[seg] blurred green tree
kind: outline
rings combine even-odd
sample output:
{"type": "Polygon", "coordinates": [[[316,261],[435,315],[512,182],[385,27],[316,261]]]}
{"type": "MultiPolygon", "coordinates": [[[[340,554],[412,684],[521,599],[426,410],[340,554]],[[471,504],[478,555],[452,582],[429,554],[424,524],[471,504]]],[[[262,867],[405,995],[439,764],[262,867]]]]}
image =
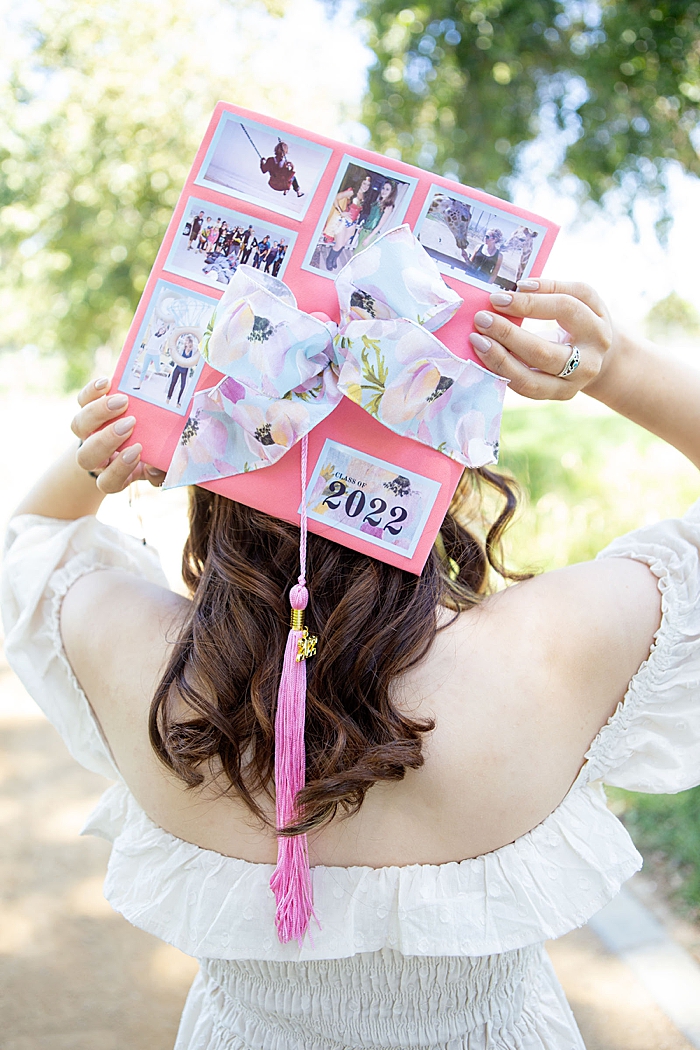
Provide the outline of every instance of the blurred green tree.
{"type": "Polygon", "coordinates": [[[434,0],[429,4],[392,0],[364,0],[361,8],[368,27],[368,41],[375,54],[364,118],[378,149],[493,192],[507,193],[525,146],[544,132],[561,131],[560,137],[545,144],[546,159],[557,177],[567,172],[576,176],[581,197],[599,201],[606,192],[617,187],[630,206],[640,191],[664,198],[667,161],[676,161],[688,172],[700,175],[700,3],[683,0],[624,0],[434,0]]]}
{"type": "Polygon", "coordinates": [[[659,301],[650,309],[645,318],[645,325],[650,338],[657,341],[669,337],[694,337],[700,334],[700,316],[694,306],[675,292],[671,293],[659,301]]]}
{"type": "Polygon", "coordinates": [[[202,0],[194,6],[183,0],[123,0],[116,5],[105,0],[43,0],[25,9],[13,35],[0,43],[0,64],[11,70],[0,86],[0,306],[4,318],[0,348],[34,343],[43,350],[64,352],[68,363],[67,384],[72,387],[86,378],[98,346],[120,346],[188,169],[217,99],[244,99],[249,106],[269,107],[269,89],[249,71],[260,43],[255,23],[244,32],[242,19],[258,19],[257,30],[283,11],[283,0],[240,0],[232,6],[221,0],[202,0]],[[231,59],[221,73],[219,41],[229,39],[231,59]]]}

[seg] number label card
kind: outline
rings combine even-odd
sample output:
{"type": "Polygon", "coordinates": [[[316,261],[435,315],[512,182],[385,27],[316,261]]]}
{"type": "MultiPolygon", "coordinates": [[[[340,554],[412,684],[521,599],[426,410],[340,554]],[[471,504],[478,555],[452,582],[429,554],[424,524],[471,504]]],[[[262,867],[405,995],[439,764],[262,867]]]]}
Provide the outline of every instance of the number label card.
{"type": "Polygon", "coordinates": [[[315,466],[306,493],[307,514],[309,518],[378,546],[412,558],[441,486],[437,481],[327,439],[315,466]]]}

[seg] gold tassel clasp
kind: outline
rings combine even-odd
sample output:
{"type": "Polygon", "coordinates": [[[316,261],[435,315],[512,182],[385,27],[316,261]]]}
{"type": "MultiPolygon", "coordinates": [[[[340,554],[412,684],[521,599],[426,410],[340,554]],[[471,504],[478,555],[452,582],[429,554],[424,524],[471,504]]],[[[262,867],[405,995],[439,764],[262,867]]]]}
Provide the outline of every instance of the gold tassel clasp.
{"type": "Polygon", "coordinates": [[[310,635],[307,627],[303,627],[303,637],[297,641],[297,650],[296,661],[299,662],[315,655],[318,641],[317,636],[310,635]]]}
{"type": "Polygon", "coordinates": [[[292,630],[303,632],[302,637],[297,643],[297,648],[296,661],[299,662],[308,658],[316,655],[316,649],[318,641],[318,637],[309,634],[308,628],[304,626],[304,610],[292,608],[291,612],[290,625],[292,630]]]}

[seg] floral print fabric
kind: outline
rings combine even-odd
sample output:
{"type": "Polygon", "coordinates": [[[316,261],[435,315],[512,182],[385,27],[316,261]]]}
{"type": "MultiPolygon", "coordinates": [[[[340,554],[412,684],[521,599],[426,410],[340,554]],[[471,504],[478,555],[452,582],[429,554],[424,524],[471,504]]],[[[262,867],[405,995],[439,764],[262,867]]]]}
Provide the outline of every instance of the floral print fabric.
{"type": "Polygon", "coordinates": [[[431,333],[454,315],[463,301],[443,280],[434,263],[406,225],[387,233],[345,265],[336,282],[340,311],[340,329],[299,310],[291,290],[280,280],[246,266],[239,266],[217,308],[200,348],[207,362],[225,376],[217,386],[195,393],[192,408],[166,478],[166,487],[205,482],[261,468],[275,462],[334,409],[344,394],[396,433],[421,442],[472,468],[496,461],[502,404],[507,381],[469,360],[459,359],[431,333]]]}

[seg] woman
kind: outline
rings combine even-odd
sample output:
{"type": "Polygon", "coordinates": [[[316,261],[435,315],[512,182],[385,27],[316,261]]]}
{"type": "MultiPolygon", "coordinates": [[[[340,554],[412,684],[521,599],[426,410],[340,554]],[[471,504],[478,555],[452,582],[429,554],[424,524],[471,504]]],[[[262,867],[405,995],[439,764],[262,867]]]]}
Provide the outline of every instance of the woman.
{"type": "Polygon", "coordinates": [[[329,244],[333,242],[337,232],[343,220],[344,215],[355,192],[354,186],[350,186],[336,194],[336,195],[323,229],[322,240],[324,244],[329,244]]]}
{"type": "Polygon", "coordinates": [[[169,322],[159,321],[155,329],[149,337],[144,346],[144,354],[138,378],[138,383],[133,383],[133,389],[138,390],[144,381],[149,378],[149,369],[153,364],[154,374],[158,373],[161,357],[170,329],[169,322]]]}
{"type": "Polygon", "coordinates": [[[190,370],[197,365],[200,359],[197,334],[195,331],[183,330],[179,329],[172,333],[169,343],[169,351],[175,366],[173,370],[166,400],[169,405],[178,382],[180,387],[176,406],[180,407],[190,370]]]}
{"type": "Polygon", "coordinates": [[[337,268],[338,257],[344,248],[349,245],[358,228],[358,222],[364,206],[366,196],[371,188],[371,178],[369,174],[365,174],[357,189],[347,188],[352,190],[349,200],[335,231],[333,246],[328,252],[325,262],[327,271],[337,268]]]}
{"type": "Polygon", "coordinates": [[[207,253],[212,254],[216,253],[220,232],[220,220],[217,219],[216,223],[211,226],[207,235],[207,253]]]}
{"type": "Polygon", "coordinates": [[[297,198],[305,196],[301,190],[296,176],[294,166],[288,158],[288,145],[280,140],[275,147],[273,157],[260,158],[260,169],[263,174],[269,174],[269,186],[273,189],[287,194],[290,188],[294,188],[297,198]]]}
{"type": "MultiPolygon", "coordinates": [[[[542,943],[587,921],[641,862],[624,828],[605,806],[599,781],[647,791],[678,791],[700,780],[700,512],[696,504],[683,521],[652,524],[613,543],[599,560],[528,579],[489,596],[485,576],[516,502],[507,481],[483,469],[465,485],[495,485],[507,499],[483,546],[451,513],[420,578],[312,535],[309,546],[309,615],[320,644],[309,671],[306,734],[307,785],[303,798],[320,928],[301,947],[276,938],[270,876],[277,854],[272,758],[274,705],[286,627],[287,592],[298,567],[298,529],[199,488],[193,489],[184,570],[192,600],[169,591],[152,551],[92,518],[106,493],[120,491],[133,478],[163,479],[142,464],[123,396],[106,397],[107,379],[86,386],[72,427],[82,444],[65,455],[23,500],[9,529],[4,602],[8,658],[83,763],[118,780],[89,822],[90,830],[115,840],[106,893],[126,918],[200,958],[201,971],[187,1000],[177,1050],[219,1050],[414,1046],[501,1050],[581,1050],[583,1045],[542,943]]],[[[481,360],[526,397],[565,400],[581,390],[669,441],[700,467],[699,374],[614,330],[600,298],[587,286],[526,280],[517,295],[495,294],[470,339],[481,360]],[[578,349],[551,343],[514,325],[505,315],[557,319],[578,349]]]]}
{"type": "Polygon", "coordinates": [[[487,283],[494,283],[503,261],[503,256],[500,249],[503,239],[500,229],[489,229],[486,234],[484,240],[470,257],[463,251],[463,255],[472,265],[474,274],[487,283]]]}
{"type": "Polygon", "coordinates": [[[358,251],[368,246],[390,227],[392,216],[395,210],[397,190],[397,185],[388,179],[381,187],[376,201],[372,204],[367,218],[363,224],[358,237],[358,251]]]}

